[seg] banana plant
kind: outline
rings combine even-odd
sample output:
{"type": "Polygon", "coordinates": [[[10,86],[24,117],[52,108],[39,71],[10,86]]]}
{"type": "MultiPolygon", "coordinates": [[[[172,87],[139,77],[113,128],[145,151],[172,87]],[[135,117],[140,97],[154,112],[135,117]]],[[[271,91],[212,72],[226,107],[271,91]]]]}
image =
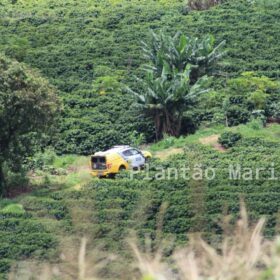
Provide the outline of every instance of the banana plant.
{"type": "Polygon", "coordinates": [[[208,35],[199,40],[198,38],[187,36],[179,32],[172,37],[163,32],[157,33],[151,31],[152,40],[148,43],[142,41],[142,47],[144,56],[150,63],[143,66],[147,76],[143,79],[136,79],[141,90],[135,91],[128,89],[135,96],[135,103],[140,111],[145,115],[153,119],[155,126],[157,139],[161,138],[163,134],[177,136],[180,134],[184,112],[194,105],[199,95],[205,91],[205,83],[207,80],[207,75],[211,75],[215,73],[218,63],[225,53],[222,51],[225,41],[215,46],[214,36],[208,35]]]}
{"type": "Polygon", "coordinates": [[[154,71],[158,75],[160,75],[164,65],[164,63],[167,63],[171,69],[176,69],[179,71],[183,71],[188,64],[192,65],[190,76],[192,85],[200,78],[205,75],[210,75],[217,74],[219,66],[219,62],[226,52],[222,50],[225,44],[225,40],[221,42],[215,47],[215,38],[211,35],[207,35],[200,39],[193,37],[187,36],[179,32],[172,37],[162,32],[156,34],[155,32],[151,31],[152,40],[148,43],[142,41],[142,49],[145,57],[151,64],[145,65],[145,69],[154,71]]]}
{"type": "Polygon", "coordinates": [[[199,95],[205,92],[204,86],[208,78],[205,76],[200,79],[193,85],[190,83],[191,65],[186,66],[183,72],[178,71],[176,68],[171,68],[168,62],[163,61],[163,68],[160,76],[158,76],[151,70],[147,70],[145,79],[136,79],[140,83],[141,93],[130,89],[127,90],[134,95],[136,106],[147,116],[153,119],[155,126],[157,139],[159,139],[165,134],[175,136],[179,136],[182,124],[183,114],[187,109],[195,103],[199,95]]]}

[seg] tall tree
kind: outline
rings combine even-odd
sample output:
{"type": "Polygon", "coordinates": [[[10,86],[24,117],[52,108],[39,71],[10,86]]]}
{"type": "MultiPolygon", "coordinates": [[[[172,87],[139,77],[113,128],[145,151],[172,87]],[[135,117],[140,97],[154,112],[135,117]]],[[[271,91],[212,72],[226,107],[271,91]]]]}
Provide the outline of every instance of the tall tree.
{"type": "Polygon", "coordinates": [[[35,147],[42,136],[50,127],[59,110],[59,103],[54,88],[44,78],[40,77],[39,73],[16,61],[8,59],[8,58],[0,54],[0,192],[3,193],[5,188],[5,178],[3,170],[4,164],[9,165],[12,169],[17,170],[21,165],[22,161],[26,156],[31,155],[35,147]]]}
{"type": "Polygon", "coordinates": [[[183,115],[186,109],[187,109],[194,105],[199,95],[206,91],[203,86],[206,84],[207,78],[203,77],[193,85],[190,84],[190,76],[191,70],[189,65],[183,72],[172,71],[167,63],[165,63],[160,77],[156,77],[153,71],[147,71],[146,79],[138,79],[142,86],[141,92],[137,92],[130,89],[129,91],[135,96],[136,105],[145,115],[150,117],[153,119],[155,126],[157,139],[159,139],[165,134],[175,136],[179,136],[181,130],[183,115]]]}
{"type": "Polygon", "coordinates": [[[153,119],[156,131],[157,139],[160,139],[165,133],[169,135],[176,136],[180,134],[184,112],[194,106],[198,96],[206,90],[204,89],[207,75],[214,75],[218,68],[217,63],[224,54],[221,49],[226,42],[222,42],[216,46],[213,36],[207,36],[200,40],[197,38],[188,37],[183,34],[179,33],[172,37],[161,32],[158,34],[152,33],[152,40],[147,43],[143,43],[143,51],[144,55],[149,62],[144,68],[146,75],[144,79],[137,79],[137,90],[128,89],[135,97],[135,103],[143,114],[153,119]]]}

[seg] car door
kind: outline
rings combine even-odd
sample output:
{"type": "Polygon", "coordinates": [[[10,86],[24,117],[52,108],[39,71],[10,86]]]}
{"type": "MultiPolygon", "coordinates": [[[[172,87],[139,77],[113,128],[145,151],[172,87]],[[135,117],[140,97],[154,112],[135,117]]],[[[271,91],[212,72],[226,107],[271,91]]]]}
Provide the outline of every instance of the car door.
{"type": "Polygon", "coordinates": [[[141,152],[136,149],[132,148],[131,148],[122,152],[123,155],[126,160],[128,161],[132,168],[138,168],[144,165],[145,163],[145,159],[141,152]]]}

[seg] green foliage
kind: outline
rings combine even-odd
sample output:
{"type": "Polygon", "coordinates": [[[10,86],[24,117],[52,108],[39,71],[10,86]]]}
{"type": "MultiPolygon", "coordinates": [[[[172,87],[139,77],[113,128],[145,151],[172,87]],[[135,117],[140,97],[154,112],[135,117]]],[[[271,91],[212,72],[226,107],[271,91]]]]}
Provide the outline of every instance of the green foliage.
{"type": "MultiPolygon", "coordinates": [[[[154,126],[144,118],[135,117],[135,110],[131,108],[132,98],[119,92],[123,84],[135,89],[136,85],[132,79],[133,75],[140,75],[140,67],[146,61],[142,56],[140,40],[147,42],[150,34],[146,31],[152,28],[155,32],[161,29],[168,35],[175,34],[180,31],[190,37],[206,38],[207,34],[214,34],[217,45],[226,40],[226,61],[223,70],[235,78],[244,71],[254,71],[256,76],[279,77],[280,62],[278,38],[279,30],[279,6],[276,1],[266,1],[262,4],[257,1],[238,0],[228,1],[204,12],[188,11],[185,2],[180,0],[152,1],[108,1],[71,0],[61,1],[17,1],[14,5],[9,1],[3,0],[0,12],[0,49],[8,55],[39,69],[61,92],[64,102],[64,119],[59,125],[61,136],[53,142],[60,153],[76,153],[89,154],[106,146],[127,141],[132,131],[145,134],[145,140],[154,141],[154,126]],[[97,134],[108,129],[115,135],[114,139],[98,141],[97,134]],[[104,85],[109,93],[104,95],[98,94],[104,85]]],[[[221,122],[222,109],[217,116],[217,107],[206,110],[201,105],[201,110],[197,112],[195,122],[211,121],[213,116],[221,122]]],[[[224,81],[214,81],[223,85],[224,81]]],[[[274,104],[267,99],[269,105],[274,104]]]]}
{"type": "Polygon", "coordinates": [[[114,72],[108,67],[104,66],[100,66],[95,68],[96,79],[93,82],[93,91],[102,95],[102,94],[106,94],[110,93],[114,94],[118,93],[122,91],[123,86],[121,82],[123,78],[124,72],[119,70],[120,71],[114,71],[114,72]]]}
{"type": "Polygon", "coordinates": [[[248,122],[250,118],[250,111],[247,109],[239,105],[232,105],[228,107],[226,111],[227,125],[230,126],[235,126],[240,124],[244,124],[248,122]]]}
{"type": "Polygon", "coordinates": [[[144,55],[149,64],[146,67],[156,72],[156,76],[160,76],[165,66],[172,71],[182,72],[186,69],[187,65],[190,65],[190,83],[193,84],[200,78],[206,75],[210,75],[215,73],[219,70],[217,66],[218,62],[225,54],[222,50],[225,44],[225,40],[216,46],[214,36],[208,35],[200,39],[184,35],[179,32],[173,37],[166,34],[161,31],[159,34],[152,32],[152,39],[149,43],[142,42],[144,55]]]}
{"type": "MultiPolygon", "coordinates": [[[[165,134],[162,140],[154,144],[152,144],[154,145],[150,148],[154,151],[165,149],[176,146],[180,140],[180,138],[176,138],[173,136],[169,136],[165,134]]],[[[182,137],[181,140],[183,140],[183,143],[185,143],[184,139],[182,137]]]]}
{"type": "Polygon", "coordinates": [[[254,119],[248,123],[248,126],[252,128],[254,130],[261,130],[264,126],[264,122],[259,118],[255,118],[257,119],[254,119]]]}
{"type": "MultiPolygon", "coordinates": [[[[273,80],[279,77],[280,62],[279,51],[279,6],[271,1],[261,4],[256,1],[229,1],[202,13],[188,11],[182,1],[94,1],[82,0],[50,1],[3,1],[0,12],[0,48],[6,54],[40,70],[59,90],[64,103],[63,120],[59,123],[60,135],[53,142],[58,153],[70,153],[89,154],[116,144],[137,143],[154,140],[154,127],[145,117],[136,115],[131,96],[121,91],[124,83],[137,92],[133,75],[141,76],[140,70],[146,61],[142,58],[139,38],[148,42],[147,30],[164,30],[167,37],[179,30],[189,38],[201,37],[206,47],[213,51],[213,38],[205,34],[213,34],[218,45],[227,40],[225,72],[229,73],[225,81],[222,77],[215,79],[214,89],[200,98],[200,106],[191,111],[183,112],[184,117],[195,121],[196,126],[202,121],[208,124],[214,119],[216,123],[226,123],[230,126],[248,122],[257,111],[263,111],[266,117],[279,118],[279,85],[273,80]],[[241,74],[247,71],[255,71],[250,73],[241,74]]],[[[231,134],[224,138],[231,146],[239,132],[243,136],[229,151],[222,153],[198,144],[198,138],[220,133],[223,128],[209,128],[187,138],[166,137],[152,148],[156,150],[177,146],[185,148],[185,152],[165,162],[151,161],[151,175],[155,175],[156,167],[170,167],[193,166],[200,163],[203,167],[212,166],[218,170],[216,180],[196,183],[184,180],[143,180],[146,174],[140,173],[136,180],[130,180],[127,173],[121,174],[117,180],[92,180],[88,186],[80,190],[54,191],[54,187],[62,186],[51,175],[47,176],[46,187],[33,194],[18,199],[25,211],[17,211],[19,206],[9,206],[10,202],[1,201],[1,209],[6,211],[0,213],[0,273],[7,272],[13,261],[36,256],[44,258],[53,256],[52,252],[57,245],[54,236],[58,232],[48,231],[37,219],[53,220],[70,233],[77,228],[83,233],[91,230],[97,244],[109,251],[114,251],[127,256],[126,238],[131,229],[135,229],[143,241],[148,234],[156,240],[157,226],[156,216],[163,202],[169,204],[163,216],[163,236],[175,235],[176,242],[185,241],[187,232],[199,231],[210,240],[219,238],[222,230],[218,221],[226,211],[237,218],[240,196],[244,197],[250,216],[253,220],[265,215],[267,220],[265,232],[268,236],[274,235],[280,209],[279,181],[267,180],[271,175],[268,170],[273,162],[278,171],[280,167],[279,127],[275,125],[263,130],[258,117],[247,125],[230,128],[231,134]],[[245,167],[266,167],[259,180],[228,180],[228,165],[238,163],[245,167]],[[82,219],[75,219],[70,216],[71,211],[77,207],[91,214],[84,225],[82,219]]],[[[53,168],[68,168],[76,156],[57,157],[52,150],[45,155],[34,156],[34,169],[50,166],[50,173],[53,168]]],[[[20,139],[22,145],[15,145],[10,151],[14,163],[21,163],[18,153],[30,156],[30,151],[21,151],[27,147],[37,147],[37,141],[29,142],[34,136],[29,134],[20,139]]],[[[71,187],[81,182],[80,178],[75,174],[67,178],[71,187]]],[[[11,77],[25,77],[23,72],[10,72],[11,77]]],[[[196,74],[195,67],[189,70],[195,72],[190,76],[201,76],[206,70],[202,67],[203,72],[196,74]]],[[[8,131],[5,117],[0,130],[8,131]]],[[[23,122],[31,116],[23,114],[18,118],[23,122]]],[[[187,49],[185,44],[186,38],[181,37],[182,49],[187,49]]],[[[180,56],[175,52],[171,61],[176,61],[180,56]]],[[[0,116],[6,110],[4,106],[0,106],[0,116]]],[[[11,163],[7,161],[7,173],[12,174],[9,170],[11,163]]],[[[19,166],[12,166],[14,171],[19,171],[19,166]]],[[[11,90],[10,98],[18,91],[11,90]]],[[[26,67],[13,63],[16,68],[26,67]]],[[[7,76],[2,68],[1,77],[7,76]]],[[[3,82],[0,86],[2,94],[3,82]]]]}
{"type": "Polygon", "coordinates": [[[17,214],[21,214],[25,213],[25,211],[22,205],[20,204],[10,204],[8,205],[1,210],[1,213],[8,213],[17,214]]]}
{"type": "Polygon", "coordinates": [[[35,211],[36,209],[36,213],[39,217],[43,217],[45,216],[54,218],[58,220],[59,220],[63,219],[69,215],[69,212],[67,208],[64,204],[60,202],[60,203],[52,199],[48,198],[38,198],[30,196],[30,197],[25,198],[20,202],[22,203],[24,208],[28,209],[30,211],[35,211]]]}
{"type": "Polygon", "coordinates": [[[58,101],[54,89],[45,79],[41,78],[37,72],[31,70],[24,65],[0,55],[0,62],[1,81],[0,86],[0,192],[3,193],[5,186],[5,178],[3,172],[4,165],[9,168],[12,172],[21,172],[22,162],[26,157],[34,152],[42,139],[42,133],[49,131],[53,121],[57,115],[58,109],[58,101]]]}
{"type": "Polygon", "coordinates": [[[8,272],[15,261],[25,260],[26,258],[33,257],[43,259],[54,258],[56,255],[56,250],[57,242],[51,233],[46,230],[44,226],[35,220],[22,209],[22,205],[16,204],[10,204],[0,211],[0,230],[1,234],[0,239],[0,255],[1,259],[0,266],[0,272],[3,273],[3,279],[8,272]]]}
{"type": "MultiPolygon", "coordinates": [[[[258,77],[254,72],[243,72],[240,77],[229,79],[226,86],[224,88],[223,100],[220,104],[222,104],[222,110],[224,114],[224,123],[228,126],[234,126],[247,122],[252,118],[260,117],[265,124],[266,118],[270,117],[276,113],[277,109],[273,104],[277,104],[279,97],[279,91],[280,89],[279,82],[264,76],[258,77]]],[[[211,109],[214,112],[220,111],[219,104],[214,103],[211,109]]]]}
{"type": "Polygon", "coordinates": [[[66,153],[91,154],[97,151],[109,148],[117,144],[129,144],[130,140],[130,136],[133,131],[140,133],[146,132],[144,140],[153,138],[154,133],[149,121],[145,121],[145,118],[141,117],[136,117],[131,106],[131,103],[126,95],[120,93],[104,94],[95,93],[86,98],[70,98],[65,101],[72,109],[67,111],[67,118],[62,122],[63,137],[57,140],[55,144],[56,150],[59,154],[66,153]],[[82,117],[78,117],[81,111],[82,117]]]}
{"type": "Polygon", "coordinates": [[[204,88],[207,81],[206,77],[200,79],[193,85],[190,84],[191,65],[186,66],[186,69],[182,72],[175,68],[172,70],[166,62],[163,66],[161,75],[158,78],[153,71],[148,70],[145,80],[140,80],[140,83],[142,90],[141,92],[136,92],[130,89],[129,91],[134,95],[137,108],[148,117],[153,119],[155,126],[157,139],[162,138],[163,134],[167,134],[173,136],[179,136],[181,131],[184,112],[194,104],[200,94],[206,91],[204,88]]]}
{"type": "Polygon", "coordinates": [[[265,109],[267,101],[270,95],[276,91],[279,90],[279,82],[270,79],[264,76],[258,77],[252,72],[244,72],[240,77],[233,79],[228,82],[229,90],[234,97],[243,96],[243,98],[247,98],[250,107],[257,110],[265,109]]]}
{"type": "MultiPolygon", "coordinates": [[[[256,138],[244,137],[235,143],[233,147],[225,153],[218,152],[209,147],[196,144],[186,144],[185,153],[173,156],[171,160],[163,162],[157,161],[151,161],[149,169],[149,176],[153,179],[159,167],[166,168],[178,168],[200,164],[205,168],[212,167],[216,169],[216,178],[210,181],[204,180],[195,182],[191,180],[179,179],[164,180],[146,179],[147,173],[138,173],[132,181],[129,174],[122,174],[115,180],[95,180],[80,191],[61,191],[51,195],[59,203],[65,203],[70,207],[81,204],[83,205],[83,211],[89,210],[93,214],[90,220],[94,222],[93,229],[96,244],[106,244],[106,249],[110,251],[117,251],[125,254],[126,246],[123,241],[131,229],[135,229],[141,240],[148,234],[154,239],[156,234],[157,224],[156,217],[162,204],[166,202],[168,206],[163,215],[163,236],[173,235],[178,243],[186,240],[185,232],[200,231],[210,240],[214,239],[223,232],[218,221],[225,211],[237,218],[239,211],[239,202],[240,196],[244,197],[251,218],[255,220],[262,215],[267,215],[266,235],[274,235],[279,205],[278,181],[268,180],[272,161],[279,172],[279,142],[273,142],[256,138]],[[242,178],[238,180],[229,180],[229,173],[228,169],[231,164],[240,164],[243,168],[250,167],[254,168],[261,167],[265,168],[258,179],[246,180],[242,178]]],[[[228,139],[232,145],[236,138],[240,138],[238,133],[228,133],[228,139]]],[[[193,171],[191,169],[187,175],[191,175],[193,171]]]]}
{"type": "Polygon", "coordinates": [[[280,118],[280,102],[272,102],[274,103],[270,103],[267,109],[270,113],[271,117],[275,119],[275,120],[279,120],[280,118]]]}
{"type": "Polygon", "coordinates": [[[37,153],[31,157],[28,158],[26,163],[26,167],[28,170],[37,171],[35,172],[42,171],[47,172],[53,175],[62,175],[67,173],[66,170],[68,168],[78,159],[78,156],[74,155],[70,155],[58,156],[55,152],[53,148],[49,148],[42,152],[37,153]]]}
{"type": "Polygon", "coordinates": [[[38,169],[42,169],[44,166],[53,164],[56,158],[56,154],[54,150],[52,149],[47,149],[43,152],[39,152],[34,155],[28,159],[28,168],[33,170],[38,169]]]}
{"type": "MultiPolygon", "coordinates": [[[[158,35],[152,31],[152,40],[148,43],[143,43],[143,49],[144,55],[149,64],[145,65],[146,71],[146,77],[143,79],[137,79],[140,88],[134,91],[130,89],[128,91],[132,93],[135,97],[136,105],[140,112],[153,120],[155,126],[157,139],[162,138],[163,134],[168,134],[172,136],[179,136],[182,131],[182,124],[185,112],[193,106],[201,93],[205,92],[206,74],[212,74],[217,65],[217,61],[223,56],[221,49],[225,42],[221,43],[215,47],[213,36],[207,36],[201,40],[178,33],[173,38],[162,32],[158,35]]],[[[183,130],[188,131],[186,124],[183,130]]]]}
{"type": "Polygon", "coordinates": [[[134,147],[138,147],[139,148],[141,144],[144,144],[144,134],[142,133],[138,134],[137,131],[133,131],[130,136],[129,138],[130,142],[129,144],[134,147]]]}
{"type": "Polygon", "coordinates": [[[220,136],[218,140],[221,145],[226,148],[229,148],[234,146],[242,137],[240,133],[236,133],[232,132],[228,131],[230,132],[225,132],[220,136]]]}
{"type": "MultiPolygon", "coordinates": [[[[158,214],[163,203],[168,206],[162,214],[163,224],[160,235],[166,238],[174,237],[175,243],[179,245],[187,241],[186,233],[199,232],[209,241],[220,239],[223,230],[220,225],[220,219],[227,213],[233,215],[234,220],[238,218],[240,197],[244,198],[250,218],[254,221],[265,214],[266,218],[265,234],[270,237],[275,234],[280,206],[278,180],[269,180],[271,164],[274,163],[278,177],[280,168],[279,125],[273,125],[267,128],[256,129],[252,122],[246,125],[230,128],[230,136],[240,133],[243,137],[224,153],[214,150],[210,147],[198,144],[198,139],[225,131],[223,127],[210,128],[202,130],[191,136],[176,138],[172,137],[166,138],[155,144],[153,150],[179,146],[184,147],[184,153],[173,155],[171,159],[164,161],[153,159],[149,162],[149,179],[146,172],[141,172],[131,179],[129,171],[119,174],[115,180],[107,180],[89,179],[89,184],[78,190],[71,188],[54,191],[55,183],[51,180],[46,188],[17,199],[24,208],[26,213],[0,213],[0,218],[3,217],[3,222],[0,221],[0,232],[3,224],[10,235],[14,236],[24,229],[33,232],[43,232],[44,226],[35,224],[35,217],[41,219],[42,223],[48,221],[55,221],[59,226],[52,225],[52,235],[65,236],[60,232],[64,230],[68,233],[85,234],[94,237],[94,244],[99,245],[109,254],[116,253],[126,260],[130,257],[127,247],[127,237],[133,229],[142,243],[148,235],[152,238],[151,245],[156,246],[158,239],[158,214]],[[192,167],[200,163],[203,169],[213,167],[216,171],[216,178],[210,181],[205,180],[195,181],[182,178],[177,179],[173,176],[170,180],[156,180],[155,176],[159,168],[173,168],[192,167]],[[228,168],[230,164],[235,165],[239,164],[244,168],[265,168],[258,179],[246,180],[242,179],[230,180],[228,168]],[[18,223],[16,228],[12,220],[25,218],[25,223],[18,223]]],[[[37,254],[43,258],[48,257],[52,251],[52,247],[30,253],[32,257],[37,254]]],[[[42,245],[50,236],[48,232],[47,236],[42,234],[42,245]]],[[[29,256],[29,250],[34,250],[27,245],[23,251],[29,256]]],[[[10,201],[2,201],[1,208],[5,208],[10,201]]],[[[3,249],[4,260],[12,258],[7,252],[6,256],[3,249]]],[[[17,246],[15,256],[23,250],[17,246]]],[[[17,236],[18,242],[22,242],[22,237],[17,236]]],[[[187,175],[191,175],[194,171],[190,169],[187,175]]],[[[81,179],[76,181],[73,185],[81,183],[81,179]]],[[[38,236],[33,239],[39,243],[38,236]]],[[[109,271],[105,271],[108,280],[109,271]]],[[[114,279],[118,278],[114,270],[114,279]]],[[[27,244],[30,239],[26,238],[27,244]]]]}

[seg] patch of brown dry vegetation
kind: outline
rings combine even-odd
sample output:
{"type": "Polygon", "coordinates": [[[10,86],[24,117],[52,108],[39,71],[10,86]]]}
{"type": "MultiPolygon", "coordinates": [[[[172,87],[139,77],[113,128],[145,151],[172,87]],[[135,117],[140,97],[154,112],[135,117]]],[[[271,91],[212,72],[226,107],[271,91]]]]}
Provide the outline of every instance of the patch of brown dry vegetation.
{"type": "Polygon", "coordinates": [[[184,149],[182,148],[169,148],[161,151],[159,151],[155,153],[155,157],[159,158],[159,159],[164,161],[165,160],[169,158],[169,157],[177,154],[181,154],[184,153],[184,149]]]}
{"type": "Polygon", "coordinates": [[[220,136],[219,134],[215,134],[210,136],[204,137],[199,139],[199,142],[204,145],[208,145],[212,146],[215,150],[222,152],[225,152],[226,150],[222,145],[218,143],[218,140],[220,136]]]}

